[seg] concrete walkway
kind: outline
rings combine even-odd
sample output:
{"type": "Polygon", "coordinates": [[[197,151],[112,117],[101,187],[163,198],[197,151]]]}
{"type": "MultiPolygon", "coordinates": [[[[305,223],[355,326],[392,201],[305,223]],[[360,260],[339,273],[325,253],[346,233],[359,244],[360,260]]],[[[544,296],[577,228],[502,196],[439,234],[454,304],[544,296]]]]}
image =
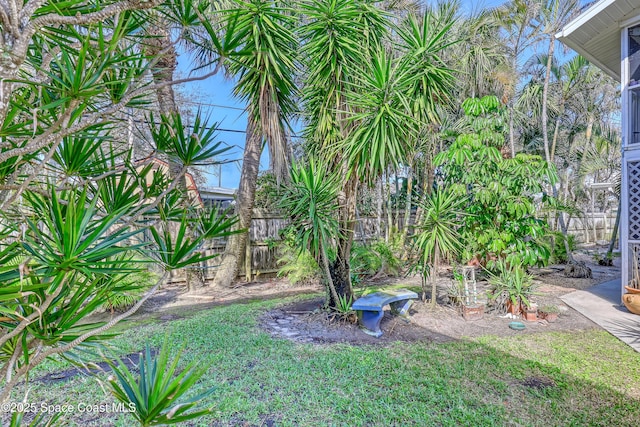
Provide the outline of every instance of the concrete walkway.
{"type": "Polygon", "coordinates": [[[621,302],[621,278],[597,285],[585,290],[578,290],[564,295],[560,298],[567,304],[640,353],[640,315],[631,314],[621,302]]]}

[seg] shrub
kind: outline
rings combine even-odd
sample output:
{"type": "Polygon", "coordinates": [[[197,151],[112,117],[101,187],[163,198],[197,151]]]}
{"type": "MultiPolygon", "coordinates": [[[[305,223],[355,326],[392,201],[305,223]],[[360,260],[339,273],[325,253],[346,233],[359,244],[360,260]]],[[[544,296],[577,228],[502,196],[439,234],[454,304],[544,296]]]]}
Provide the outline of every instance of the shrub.
{"type": "Polygon", "coordinates": [[[402,248],[398,241],[393,238],[390,242],[380,239],[371,244],[355,243],[352,248],[350,259],[350,263],[352,274],[356,277],[356,281],[360,281],[362,277],[371,276],[381,274],[394,276],[399,274],[402,267],[402,260],[400,255],[402,248]]]}
{"type": "MultiPolygon", "coordinates": [[[[563,234],[558,231],[556,232],[551,232],[547,234],[546,239],[551,250],[551,255],[549,259],[549,263],[554,264],[564,264],[568,262],[568,258],[565,247],[563,234]]],[[[570,251],[574,251],[576,247],[576,236],[568,233],[567,240],[570,251]]]]}
{"type": "Polygon", "coordinates": [[[370,245],[359,243],[354,243],[351,253],[350,260],[350,264],[352,273],[357,276],[371,276],[378,272],[382,266],[382,260],[370,245]]]}
{"type": "Polygon", "coordinates": [[[277,183],[275,176],[269,172],[264,172],[259,175],[256,186],[254,206],[255,209],[264,209],[268,211],[277,211],[279,207],[279,201],[282,196],[283,190],[277,183]]]}
{"type": "Polygon", "coordinates": [[[200,364],[199,361],[194,361],[182,369],[178,369],[179,353],[174,360],[169,360],[169,349],[166,339],[158,354],[154,354],[148,345],[140,357],[138,372],[131,372],[124,363],[115,364],[109,361],[110,366],[114,374],[108,380],[109,389],[114,396],[128,408],[133,409],[130,413],[138,422],[141,426],[164,425],[176,424],[191,420],[211,413],[213,408],[201,408],[202,401],[215,390],[210,389],[194,397],[180,399],[206,372],[210,366],[200,364]]]}
{"type": "MultiPolygon", "coordinates": [[[[506,259],[509,263],[530,266],[544,264],[549,257],[548,247],[540,242],[545,233],[548,225],[537,213],[541,205],[534,195],[542,193],[558,180],[555,166],[546,162],[540,156],[521,153],[512,158],[505,158],[500,151],[506,144],[505,110],[495,96],[487,96],[480,99],[467,99],[462,105],[466,116],[461,125],[461,131],[448,149],[438,154],[433,162],[442,171],[444,187],[456,193],[458,198],[466,200],[466,216],[460,231],[466,243],[466,252],[462,256],[467,259],[477,256],[485,262],[495,257],[506,259]]],[[[547,204],[552,200],[547,194],[542,197],[542,204],[547,204]]]]}
{"type": "Polygon", "coordinates": [[[156,283],[159,278],[158,275],[152,272],[148,270],[137,270],[131,273],[121,275],[117,285],[112,288],[107,294],[106,300],[102,305],[103,309],[113,312],[118,312],[126,310],[131,307],[142,297],[144,293],[156,283]]]}
{"type": "Polygon", "coordinates": [[[300,283],[305,284],[316,283],[320,278],[320,270],[317,262],[310,254],[308,250],[300,251],[286,243],[281,246],[281,255],[276,262],[280,266],[277,275],[279,277],[287,277],[291,284],[295,284],[300,283]]]}
{"type": "Polygon", "coordinates": [[[535,285],[533,282],[533,277],[527,273],[523,267],[519,265],[509,265],[502,260],[495,263],[496,267],[496,272],[491,274],[489,281],[491,288],[491,293],[490,298],[497,303],[497,308],[501,309],[505,308],[508,302],[517,307],[521,304],[528,307],[531,305],[530,298],[534,293],[535,285]]]}

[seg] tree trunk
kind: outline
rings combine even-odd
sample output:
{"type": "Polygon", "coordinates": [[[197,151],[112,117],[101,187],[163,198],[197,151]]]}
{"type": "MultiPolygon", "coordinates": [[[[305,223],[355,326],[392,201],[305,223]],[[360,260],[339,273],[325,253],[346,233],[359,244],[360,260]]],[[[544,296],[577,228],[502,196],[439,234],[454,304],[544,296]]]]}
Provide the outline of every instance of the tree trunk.
{"type": "Polygon", "coordinates": [[[18,67],[15,65],[15,70],[9,67],[14,67],[14,64],[9,60],[4,60],[0,59],[0,125],[4,123],[9,109],[11,96],[13,89],[13,81],[17,76],[18,67]]]}
{"type": "Polygon", "coordinates": [[[394,176],[395,186],[395,226],[396,230],[399,230],[401,225],[400,222],[400,189],[398,177],[398,169],[396,168],[394,176]]]}
{"type": "Polygon", "coordinates": [[[551,69],[555,46],[555,41],[552,34],[549,40],[548,57],[543,88],[541,120],[545,155],[545,160],[550,163],[552,162],[550,153],[548,133],[548,111],[547,106],[549,85],[551,74],[551,69]]]}
{"type": "MultiPolygon", "coordinates": [[[[619,200],[615,223],[607,252],[606,257],[607,260],[612,260],[613,256],[613,252],[617,238],[618,231],[620,223],[621,217],[621,197],[619,200]]],[[[605,217],[605,221],[607,220],[605,217]]]]}
{"type": "Polygon", "coordinates": [[[511,101],[510,100],[508,110],[509,108],[509,141],[511,154],[511,158],[515,158],[515,138],[514,121],[513,114],[514,116],[514,111],[513,102],[511,101]]]}
{"type": "MultiPolygon", "coordinates": [[[[152,67],[151,72],[154,81],[158,86],[155,91],[161,116],[170,116],[179,112],[175,99],[175,94],[172,85],[168,84],[174,80],[174,76],[177,65],[177,52],[171,40],[168,26],[160,16],[155,17],[160,21],[155,25],[151,26],[148,31],[149,37],[146,48],[149,55],[157,60],[156,64],[152,67]]],[[[174,156],[168,156],[169,174],[171,180],[179,179],[177,189],[182,192],[185,207],[191,206],[191,202],[188,192],[186,180],[186,174],[182,174],[183,164],[180,159],[174,156]]],[[[195,291],[198,287],[203,285],[202,277],[191,269],[185,269],[186,288],[191,292],[195,291]]],[[[193,231],[190,226],[187,232],[187,237],[192,237],[193,231]]]]}
{"type": "MultiPolygon", "coordinates": [[[[350,255],[354,236],[355,224],[355,210],[357,198],[358,183],[357,179],[352,175],[340,196],[341,207],[339,208],[341,235],[337,242],[337,252],[336,259],[332,265],[331,271],[333,283],[337,294],[348,299],[354,297],[350,273],[350,255]]],[[[330,307],[336,307],[338,300],[331,301],[330,307]]]]}
{"type": "Polygon", "coordinates": [[[559,130],[561,119],[561,115],[558,115],[555,122],[553,139],[550,151],[550,156],[551,162],[553,162],[555,157],[555,153],[557,144],[557,140],[559,135],[559,130]]]}
{"type": "MultiPolygon", "coordinates": [[[[557,212],[557,219],[561,232],[563,236],[563,241],[567,255],[567,259],[569,264],[575,263],[575,260],[570,249],[568,241],[568,229],[563,216],[562,212],[557,212]]],[[[557,199],[560,197],[556,185],[552,186],[553,193],[553,197],[557,199]]],[[[561,177],[561,184],[569,179],[568,175],[566,173],[563,181],[561,177]]],[[[566,202],[565,194],[564,193],[561,198],[566,202]]],[[[566,187],[562,188],[568,188],[568,184],[566,187]]]]}
{"type": "Polygon", "coordinates": [[[255,197],[255,192],[259,169],[260,157],[262,149],[262,140],[258,125],[253,115],[249,112],[244,154],[240,180],[236,201],[235,213],[238,218],[237,229],[246,231],[229,236],[221,262],[213,282],[212,287],[227,287],[231,285],[237,276],[241,257],[247,243],[248,231],[251,224],[252,213],[255,197]]]}
{"type": "Polygon", "coordinates": [[[276,101],[275,89],[270,85],[264,87],[264,94],[261,95],[259,103],[260,109],[260,126],[267,144],[269,155],[269,169],[275,175],[277,185],[288,181],[291,161],[291,152],[289,146],[289,141],[285,131],[280,121],[281,115],[282,117],[280,106],[276,101]]]}
{"type": "Polygon", "coordinates": [[[435,307],[437,303],[437,280],[438,276],[439,256],[439,248],[437,240],[434,246],[434,255],[431,276],[432,287],[431,292],[431,307],[435,307]]]}
{"type": "Polygon", "coordinates": [[[432,145],[431,151],[428,155],[426,161],[425,168],[426,182],[423,182],[423,192],[419,201],[416,213],[415,224],[420,224],[423,214],[423,209],[422,207],[426,202],[428,195],[431,194],[435,179],[435,173],[433,167],[432,167],[433,149],[436,145],[432,145]]]}
{"type": "MultiPolygon", "coordinates": [[[[322,245],[322,241],[318,244],[320,245],[321,259],[323,269],[327,283],[327,294],[325,304],[328,307],[336,307],[339,300],[335,285],[333,281],[326,251],[326,248],[322,245]]],[[[347,301],[350,299],[347,297],[347,301]]]]}
{"type": "Polygon", "coordinates": [[[407,187],[405,208],[405,212],[403,228],[402,233],[402,242],[404,243],[406,239],[409,234],[410,218],[411,214],[412,198],[413,176],[412,168],[408,166],[407,179],[407,187]]]}
{"type": "MultiPolygon", "coordinates": [[[[516,153],[515,148],[514,109],[514,94],[510,94],[508,103],[509,119],[509,142],[511,153],[511,158],[514,158],[516,153]]],[[[518,62],[518,58],[520,51],[520,42],[525,30],[525,26],[524,24],[520,26],[516,40],[513,49],[512,68],[516,82],[519,78],[518,62]]],[[[512,91],[515,93],[515,90],[512,91]]]]}
{"type": "Polygon", "coordinates": [[[382,228],[383,220],[382,218],[383,214],[384,202],[384,197],[383,182],[382,178],[379,178],[376,185],[376,213],[377,235],[378,239],[383,237],[382,228]]]}
{"type": "Polygon", "coordinates": [[[386,229],[385,238],[386,242],[390,241],[391,234],[393,227],[393,223],[391,195],[391,185],[389,181],[387,175],[386,192],[387,204],[387,225],[386,229]]]}

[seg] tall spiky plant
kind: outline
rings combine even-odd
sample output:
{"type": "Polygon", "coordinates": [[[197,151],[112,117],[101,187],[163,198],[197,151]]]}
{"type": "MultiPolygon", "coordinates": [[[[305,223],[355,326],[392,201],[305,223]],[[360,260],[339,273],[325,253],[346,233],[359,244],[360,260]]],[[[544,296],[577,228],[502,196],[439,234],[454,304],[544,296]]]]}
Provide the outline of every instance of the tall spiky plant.
{"type": "Polygon", "coordinates": [[[339,299],[330,270],[328,251],[340,236],[340,232],[336,213],[338,209],[337,196],[339,189],[339,177],[329,171],[326,165],[312,158],[307,165],[294,165],[291,170],[290,182],[280,203],[281,208],[291,217],[291,225],[295,231],[295,241],[301,250],[308,250],[318,263],[325,276],[327,291],[326,305],[339,299]]]}
{"type": "Polygon", "coordinates": [[[426,298],[426,275],[428,271],[431,284],[431,305],[435,306],[437,302],[437,280],[439,264],[442,258],[450,258],[460,253],[462,246],[462,237],[458,230],[464,211],[465,198],[453,191],[439,189],[428,196],[423,206],[424,214],[421,222],[418,226],[418,232],[415,237],[415,244],[418,249],[419,261],[422,266],[423,289],[422,296],[423,302],[426,298]]]}
{"type": "Polygon", "coordinates": [[[391,25],[386,15],[370,1],[334,0],[328,2],[308,1],[301,4],[308,23],[301,28],[304,62],[308,69],[303,98],[308,126],[306,134],[311,151],[324,154],[325,161],[343,177],[344,186],[339,198],[341,202],[339,211],[340,225],[344,233],[337,244],[337,255],[332,272],[338,295],[350,297],[353,293],[350,280],[349,261],[355,223],[355,203],[359,186],[363,183],[372,184],[386,171],[405,163],[410,144],[418,130],[418,120],[412,115],[412,104],[423,102],[428,108],[440,100],[430,95],[439,93],[442,87],[435,77],[447,74],[445,67],[432,58],[447,31],[427,25],[427,40],[421,40],[422,33],[417,35],[423,45],[412,50],[408,49],[404,56],[397,57],[385,48],[385,38],[391,25]],[[423,90],[415,90],[414,83],[424,77],[423,90]],[[419,61],[423,68],[418,71],[419,61]]]}

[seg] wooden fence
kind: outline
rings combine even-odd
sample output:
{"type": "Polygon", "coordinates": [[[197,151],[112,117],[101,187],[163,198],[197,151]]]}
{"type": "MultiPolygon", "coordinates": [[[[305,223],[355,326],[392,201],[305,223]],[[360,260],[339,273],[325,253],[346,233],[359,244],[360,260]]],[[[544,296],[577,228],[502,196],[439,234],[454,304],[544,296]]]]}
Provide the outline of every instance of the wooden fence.
{"type": "MultiPolygon", "coordinates": [[[[262,275],[274,275],[278,270],[277,260],[282,256],[278,253],[278,242],[280,238],[279,232],[288,225],[287,219],[279,215],[266,212],[256,211],[249,231],[250,243],[241,261],[240,277],[248,277],[249,281],[254,277],[262,275]]],[[[584,243],[603,242],[609,240],[615,223],[615,212],[611,214],[596,213],[577,218],[572,218],[569,222],[568,227],[569,233],[576,235],[577,243],[584,243]]],[[[376,217],[363,217],[357,219],[355,230],[355,241],[369,241],[385,235],[387,220],[385,216],[379,224],[376,217]]],[[[201,266],[206,279],[213,279],[221,258],[217,257],[208,261],[201,266]]],[[[214,239],[208,246],[205,252],[207,255],[224,253],[225,239],[214,239]]],[[[394,214],[394,223],[399,224],[405,223],[401,212],[399,221],[394,214]]],[[[412,214],[411,223],[415,220],[412,214]]]]}
{"type": "MultiPolygon", "coordinates": [[[[280,231],[288,225],[288,220],[280,215],[261,211],[255,211],[249,231],[249,244],[240,262],[241,267],[239,276],[251,278],[260,275],[274,275],[278,270],[277,260],[282,256],[278,252],[278,246],[277,242],[281,240],[280,231]]],[[[357,218],[355,230],[355,241],[366,241],[375,239],[379,236],[384,235],[386,227],[386,218],[379,224],[377,218],[371,217],[357,218]]],[[[213,279],[221,258],[217,257],[207,261],[204,265],[200,266],[203,270],[205,279],[213,279]]],[[[225,246],[225,239],[215,239],[210,242],[205,251],[205,255],[222,254],[225,246]]],[[[400,223],[403,223],[403,213],[400,213],[400,223]]]]}

